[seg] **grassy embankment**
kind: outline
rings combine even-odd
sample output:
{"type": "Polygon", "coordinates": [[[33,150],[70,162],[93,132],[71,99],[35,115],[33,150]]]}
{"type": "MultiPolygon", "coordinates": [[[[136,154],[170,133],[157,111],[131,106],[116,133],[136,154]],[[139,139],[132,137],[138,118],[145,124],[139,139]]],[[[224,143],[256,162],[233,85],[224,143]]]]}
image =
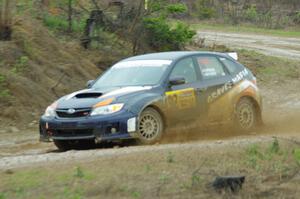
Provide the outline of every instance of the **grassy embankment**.
{"type": "Polygon", "coordinates": [[[54,164],[50,163],[43,166],[34,166],[27,168],[0,171],[0,199],[13,198],[117,198],[188,198],[192,197],[203,198],[217,198],[221,196],[212,189],[210,184],[217,175],[246,175],[246,181],[242,191],[233,196],[227,193],[227,198],[251,198],[296,197],[299,180],[295,177],[299,171],[300,161],[300,150],[296,143],[290,141],[273,139],[225,144],[216,143],[173,148],[148,151],[146,155],[142,152],[136,152],[121,156],[116,154],[108,157],[104,157],[84,162],[73,161],[54,164]]]}

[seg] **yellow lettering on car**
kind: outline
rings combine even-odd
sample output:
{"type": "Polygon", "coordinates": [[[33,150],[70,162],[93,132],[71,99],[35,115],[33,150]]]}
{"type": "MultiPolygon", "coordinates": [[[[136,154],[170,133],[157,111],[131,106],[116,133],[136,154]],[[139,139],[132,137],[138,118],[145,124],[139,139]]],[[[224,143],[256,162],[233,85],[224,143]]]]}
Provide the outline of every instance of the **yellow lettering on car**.
{"type": "Polygon", "coordinates": [[[189,88],[185,89],[166,92],[165,94],[167,98],[167,106],[170,107],[170,108],[175,106],[180,109],[186,109],[191,108],[196,106],[196,100],[195,89],[193,88],[189,88]]]}

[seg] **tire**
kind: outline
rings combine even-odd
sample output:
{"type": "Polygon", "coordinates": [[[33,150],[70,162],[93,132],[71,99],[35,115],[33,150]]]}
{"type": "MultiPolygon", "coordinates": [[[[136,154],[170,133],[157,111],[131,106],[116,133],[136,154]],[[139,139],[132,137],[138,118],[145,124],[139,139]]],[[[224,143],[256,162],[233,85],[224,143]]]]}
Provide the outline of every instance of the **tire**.
{"type": "Polygon", "coordinates": [[[54,143],[57,148],[61,151],[76,150],[90,149],[94,147],[95,145],[94,141],[92,140],[54,140],[54,143]]]}
{"type": "Polygon", "coordinates": [[[164,123],[162,118],[159,112],[154,109],[149,107],[144,110],[141,114],[139,119],[138,128],[138,141],[140,144],[144,144],[149,145],[154,144],[161,140],[164,130],[164,123]]]}
{"type": "Polygon", "coordinates": [[[249,132],[253,130],[257,127],[258,118],[258,114],[257,113],[256,108],[253,102],[250,98],[241,98],[239,102],[238,102],[236,106],[235,115],[234,126],[236,131],[241,132],[249,132]]]}

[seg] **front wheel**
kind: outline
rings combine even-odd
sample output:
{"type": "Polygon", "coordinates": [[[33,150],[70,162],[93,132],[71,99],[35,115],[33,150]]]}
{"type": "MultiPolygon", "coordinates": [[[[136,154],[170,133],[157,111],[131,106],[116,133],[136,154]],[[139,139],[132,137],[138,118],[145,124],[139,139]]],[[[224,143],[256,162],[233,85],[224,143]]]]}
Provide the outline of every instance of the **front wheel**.
{"type": "Polygon", "coordinates": [[[141,114],[139,119],[138,130],[138,141],[142,144],[154,144],[159,141],[162,137],[164,129],[164,125],[163,120],[159,112],[152,108],[146,108],[141,114]]]}
{"type": "Polygon", "coordinates": [[[236,107],[235,122],[235,124],[236,130],[244,132],[248,132],[255,129],[257,125],[257,114],[255,106],[251,99],[247,98],[242,98],[238,103],[236,107]]]}

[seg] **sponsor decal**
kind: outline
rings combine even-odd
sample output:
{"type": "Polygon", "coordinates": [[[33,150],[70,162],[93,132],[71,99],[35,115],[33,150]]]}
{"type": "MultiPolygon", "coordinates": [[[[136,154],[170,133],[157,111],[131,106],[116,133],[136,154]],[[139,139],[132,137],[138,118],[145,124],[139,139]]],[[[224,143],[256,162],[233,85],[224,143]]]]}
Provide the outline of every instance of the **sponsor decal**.
{"type": "MultiPolygon", "coordinates": [[[[236,76],[232,78],[230,82],[228,82],[221,87],[216,90],[209,95],[207,100],[209,104],[210,103],[211,103],[224,94],[228,91],[233,88],[234,84],[236,84],[241,81],[244,80],[245,77],[249,75],[249,71],[246,69],[242,70],[244,71],[239,72],[236,76]]],[[[249,81],[245,81],[240,85],[240,89],[243,90],[249,86],[251,85],[249,81]]]]}
{"type": "Polygon", "coordinates": [[[226,92],[232,88],[233,88],[233,83],[231,82],[229,82],[227,83],[221,87],[216,90],[217,91],[211,92],[213,93],[209,96],[207,101],[209,102],[207,103],[212,103],[214,101],[222,95],[226,93],[226,92]]]}
{"type": "Polygon", "coordinates": [[[195,89],[193,88],[188,88],[186,89],[178,90],[174,91],[170,91],[165,93],[167,98],[167,105],[170,109],[171,108],[175,106],[179,109],[186,109],[191,108],[196,106],[196,102],[195,89]]]}
{"type": "Polygon", "coordinates": [[[238,73],[232,80],[232,81],[234,84],[239,82],[244,79],[244,77],[248,76],[249,74],[248,70],[246,69],[244,69],[244,70],[238,73]]]}

